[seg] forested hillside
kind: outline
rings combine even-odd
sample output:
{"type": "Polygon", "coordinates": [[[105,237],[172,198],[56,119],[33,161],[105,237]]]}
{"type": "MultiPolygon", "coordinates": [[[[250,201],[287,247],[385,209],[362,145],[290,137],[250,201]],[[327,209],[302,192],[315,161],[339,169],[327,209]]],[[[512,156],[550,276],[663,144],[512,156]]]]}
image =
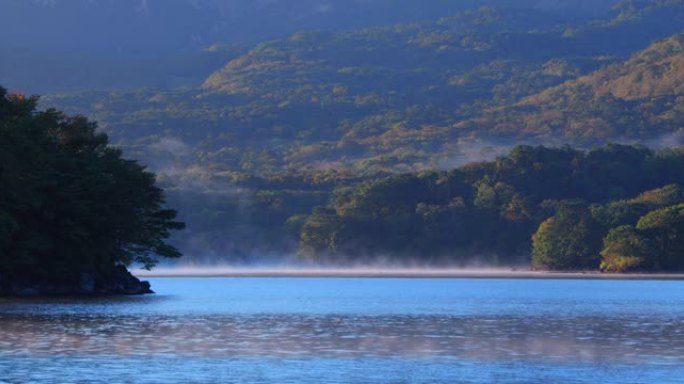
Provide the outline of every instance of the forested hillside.
{"type": "Polygon", "coordinates": [[[138,88],[143,87],[170,88],[179,86],[196,85],[231,58],[231,51],[221,57],[221,62],[214,60],[217,55],[204,52],[209,47],[223,46],[234,47],[249,46],[267,40],[281,38],[303,30],[340,31],[405,22],[428,20],[484,5],[503,5],[520,8],[543,8],[550,12],[564,12],[579,18],[586,18],[605,13],[613,0],[572,0],[572,6],[553,0],[432,0],[428,2],[419,0],[102,0],[0,0],[0,23],[5,31],[0,37],[0,83],[13,88],[43,93],[69,90],[138,88]]]}
{"type": "Polygon", "coordinates": [[[515,105],[485,112],[484,117],[462,124],[472,129],[490,129],[497,133],[532,133],[598,141],[614,139],[638,139],[647,140],[672,135],[681,134],[684,106],[682,96],[684,80],[684,35],[679,34],[664,40],[658,41],[626,61],[614,64],[585,76],[525,98],[515,105]]]}
{"type": "MultiPolygon", "coordinates": [[[[254,260],[254,256],[295,254],[301,230],[311,224],[312,209],[336,202],[340,191],[395,174],[448,170],[473,161],[490,160],[509,151],[516,144],[570,145],[587,148],[612,142],[644,143],[658,148],[681,143],[681,47],[684,24],[684,1],[674,0],[565,3],[551,1],[462,3],[457,7],[429,6],[414,15],[388,12],[383,20],[379,1],[365,19],[340,18],[336,28],[313,28],[261,43],[246,42],[237,47],[224,40],[207,53],[206,66],[192,66],[195,78],[225,54],[224,60],[200,83],[177,88],[161,87],[113,91],[105,88],[72,92],[56,92],[43,96],[42,105],[54,106],[98,120],[114,142],[130,156],[143,160],[155,170],[190,228],[174,240],[198,259],[254,260]]],[[[517,235],[511,256],[529,252],[529,227],[515,227],[517,235]]],[[[326,18],[344,11],[334,6],[326,18]]],[[[495,254],[501,248],[481,251],[495,254]]]]}
{"type": "MultiPolygon", "coordinates": [[[[188,152],[178,161],[234,172],[269,174],[290,168],[314,171],[331,168],[369,175],[439,167],[469,160],[473,147],[486,147],[512,141],[535,142],[549,139],[547,121],[523,108],[518,121],[508,117],[507,109],[564,82],[576,79],[610,64],[618,65],[655,41],[681,31],[684,6],[678,2],[650,2],[640,8],[618,8],[608,19],[580,21],[533,9],[477,8],[431,22],[405,24],[341,33],[316,32],[298,33],[287,39],[260,44],[207,78],[202,89],[146,90],[131,92],[90,92],[56,95],[44,99],[44,103],[62,106],[69,111],[86,114],[104,123],[109,133],[132,153],[167,160],[169,154],[154,154],[169,141],[187,146],[188,152]]],[[[675,129],[653,120],[653,128],[619,125],[621,121],[638,112],[629,105],[612,105],[608,99],[582,111],[590,119],[605,110],[629,113],[602,135],[592,135],[591,125],[560,129],[574,134],[554,135],[553,139],[604,142],[608,140],[655,138],[654,131],[669,132],[675,129]]]]}
{"type": "Polygon", "coordinates": [[[532,265],[541,269],[575,270],[604,268],[613,271],[632,269],[653,270],[679,270],[684,268],[684,258],[678,252],[684,244],[681,234],[684,218],[681,214],[684,195],[679,186],[684,182],[684,152],[680,149],[654,152],[644,147],[611,145],[584,152],[575,149],[520,146],[491,162],[475,163],[445,172],[427,172],[401,175],[364,182],[353,187],[335,189],[329,206],[316,209],[303,226],[300,239],[300,254],[304,257],[340,262],[369,263],[379,259],[402,264],[493,265],[532,265]],[[603,263],[601,257],[604,236],[603,263]]]}

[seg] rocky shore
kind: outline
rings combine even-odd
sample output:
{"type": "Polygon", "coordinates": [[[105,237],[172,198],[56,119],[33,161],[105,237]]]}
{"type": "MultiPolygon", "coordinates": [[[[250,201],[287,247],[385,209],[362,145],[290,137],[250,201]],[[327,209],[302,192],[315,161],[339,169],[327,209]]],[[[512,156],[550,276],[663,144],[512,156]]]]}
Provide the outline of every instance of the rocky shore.
{"type": "Polygon", "coordinates": [[[117,266],[107,277],[88,273],[82,273],[79,281],[69,283],[22,277],[10,278],[0,275],[0,296],[9,297],[60,296],[96,296],[119,295],[137,295],[155,293],[151,290],[149,282],[140,280],[134,276],[123,266],[117,266]]]}

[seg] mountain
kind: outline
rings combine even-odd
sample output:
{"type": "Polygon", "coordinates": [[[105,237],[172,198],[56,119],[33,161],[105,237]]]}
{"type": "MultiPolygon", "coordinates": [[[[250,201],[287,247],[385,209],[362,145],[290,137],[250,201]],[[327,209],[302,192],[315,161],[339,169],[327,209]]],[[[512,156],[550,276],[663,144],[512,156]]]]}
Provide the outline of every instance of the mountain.
{"type": "Polygon", "coordinates": [[[639,140],[652,141],[663,135],[670,135],[671,139],[681,140],[681,129],[684,122],[684,101],[681,96],[684,89],[684,34],[679,34],[657,42],[632,56],[629,60],[611,65],[594,72],[528,97],[513,105],[486,112],[483,117],[461,125],[476,130],[489,129],[497,133],[528,133],[594,140],[639,140]]]}
{"type": "MultiPolygon", "coordinates": [[[[253,43],[289,35],[300,30],[318,30],[337,31],[429,19],[484,5],[503,5],[512,3],[506,0],[464,0],[460,1],[436,0],[427,2],[416,0],[13,0],[0,0],[0,22],[6,32],[0,38],[0,43],[10,43],[33,49],[39,48],[57,52],[80,53],[96,53],[102,56],[141,56],[145,57],[184,53],[218,43],[253,43]]],[[[615,0],[572,0],[563,5],[556,0],[516,0],[513,6],[528,8],[545,7],[562,13],[575,8],[573,14],[589,16],[605,11],[615,0]]]]}
{"type": "Polygon", "coordinates": [[[221,57],[223,62],[216,62],[217,54],[207,56],[203,51],[212,46],[221,45],[243,47],[272,39],[283,38],[301,30],[318,30],[331,32],[434,19],[468,9],[490,4],[518,8],[544,8],[556,13],[571,13],[574,17],[586,19],[605,12],[612,0],[596,1],[572,0],[574,12],[552,0],[518,0],[511,5],[509,0],[464,0],[460,1],[434,0],[427,3],[418,0],[132,0],[0,0],[0,23],[4,31],[0,36],[0,82],[8,87],[44,93],[90,89],[109,89],[197,85],[211,72],[233,57],[229,54],[221,57]],[[178,62],[194,64],[182,66],[178,62]]]}
{"type": "Polygon", "coordinates": [[[684,34],[679,34],[670,38],[654,43],[625,62],[614,65],[547,91],[540,95],[527,98],[522,104],[527,105],[551,102],[562,94],[586,91],[597,97],[602,97],[608,95],[628,101],[665,97],[671,97],[681,94],[684,89],[684,34]]]}
{"type": "MultiPolygon", "coordinates": [[[[534,108],[523,104],[548,90],[623,61],[655,41],[682,31],[684,15],[684,3],[653,1],[636,8],[618,8],[603,19],[580,19],[535,8],[519,9],[483,7],[460,12],[429,22],[420,22],[342,32],[300,32],[283,39],[258,44],[210,75],[199,88],[138,90],[129,92],[89,92],[58,94],[45,98],[43,102],[96,118],[132,154],[160,167],[184,164],[182,168],[264,175],[294,169],[315,172],[334,169],[369,175],[452,166],[479,156],[477,147],[490,152],[512,140],[526,142],[574,140],[581,145],[593,135],[550,135],[554,128],[524,117],[534,108]],[[168,142],[175,142],[183,151],[166,151],[168,142]]],[[[649,139],[648,132],[626,119],[623,125],[594,139],[649,139]]],[[[635,113],[630,106],[600,102],[595,108],[606,108],[629,117],[635,113]]]]}
{"type": "Polygon", "coordinates": [[[572,144],[585,147],[613,141],[639,142],[656,145],[678,140],[678,35],[684,28],[684,0],[612,2],[610,10],[600,9],[567,14],[559,1],[483,7],[464,4],[464,9],[421,21],[422,13],[406,22],[359,28],[307,31],[226,51],[224,60],[200,82],[176,88],[103,89],[57,92],[44,96],[41,104],[94,118],[129,157],[140,159],[159,175],[159,181],[169,192],[169,201],[177,206],[189,229],[175,240],[181,249],[192,249],[195,259],[215,260],[223,256],[237,260],[294,252],[315,207],[333,205],[360,184],[396,174],[449,169],[472,161],[489,160],[508,151],[515,144],[572,144]],[[675,69],[662,72],[660,68],[672,64],[675,69]],[[664,89],[676,97],[660,96],[664,89]]]}

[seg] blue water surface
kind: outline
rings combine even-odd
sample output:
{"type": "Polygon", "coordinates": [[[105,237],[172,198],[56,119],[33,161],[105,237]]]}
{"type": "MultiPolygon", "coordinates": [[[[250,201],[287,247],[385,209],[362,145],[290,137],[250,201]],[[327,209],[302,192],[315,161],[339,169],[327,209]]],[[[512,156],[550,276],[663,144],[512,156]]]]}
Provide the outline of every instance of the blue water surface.
{"type": "Polygon", "coordinates": [[[390,383],[684,383],[684,281],[472,279],[279,278],[158,278],[150,280],[157,295],[117,298],[0,300],[0,383],[390,383]]]}

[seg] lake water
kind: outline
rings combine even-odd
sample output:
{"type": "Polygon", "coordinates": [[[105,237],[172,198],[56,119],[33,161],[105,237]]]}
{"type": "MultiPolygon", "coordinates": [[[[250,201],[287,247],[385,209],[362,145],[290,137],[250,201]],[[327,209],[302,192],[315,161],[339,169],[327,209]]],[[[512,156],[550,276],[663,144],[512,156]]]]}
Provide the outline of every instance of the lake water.
{"type": "Polygon", "coordinates": [[[449,383],[684,383],[684,281],[525,280],[518,279],[236,278],[151,278],[156,295],[108,299],[0,300],[0,383],[449,383]]]}

